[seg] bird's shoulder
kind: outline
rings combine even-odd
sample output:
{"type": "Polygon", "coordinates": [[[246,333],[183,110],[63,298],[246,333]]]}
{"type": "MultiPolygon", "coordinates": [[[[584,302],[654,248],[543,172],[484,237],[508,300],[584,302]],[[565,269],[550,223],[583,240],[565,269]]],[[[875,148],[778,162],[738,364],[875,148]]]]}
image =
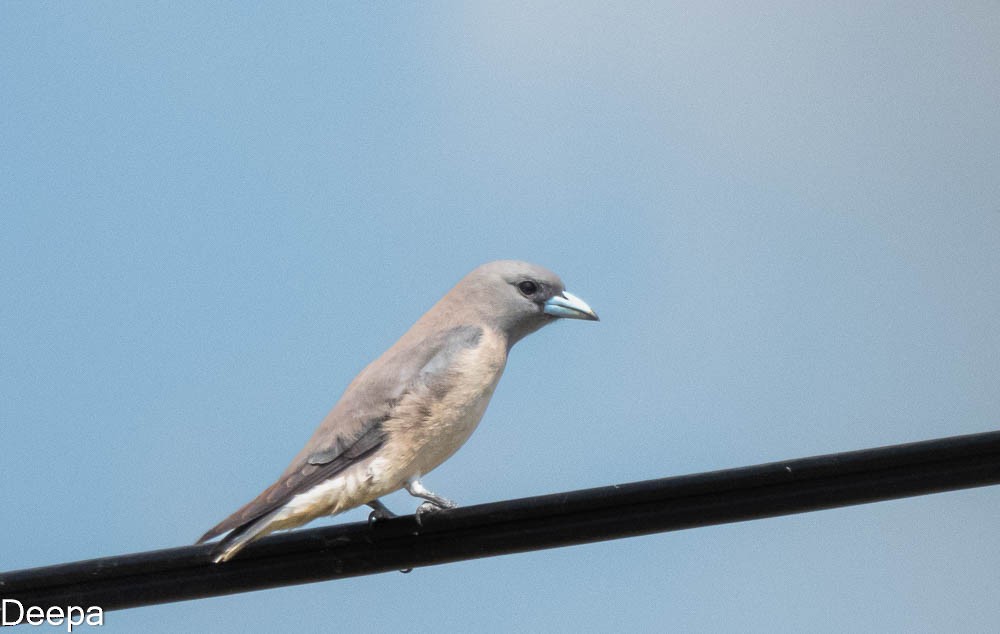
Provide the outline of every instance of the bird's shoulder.
{"type": "Polygon", "coordinates": [[[499,336],[488,327],[472,324],[461,324],[428,333],[417,333],[419,337],[405,337],[368,366],[352,381],[341,398],[317,429],[310,441],[289,467],[286,476],[298,471],[306,465],[317,465],[340,456],[359,442],[380,444],[384,437],[383,423],[390,419],[400,403],[422,395],[441,396],[466,374],[470,365],[503,369],[506,348],[499,336]]]}

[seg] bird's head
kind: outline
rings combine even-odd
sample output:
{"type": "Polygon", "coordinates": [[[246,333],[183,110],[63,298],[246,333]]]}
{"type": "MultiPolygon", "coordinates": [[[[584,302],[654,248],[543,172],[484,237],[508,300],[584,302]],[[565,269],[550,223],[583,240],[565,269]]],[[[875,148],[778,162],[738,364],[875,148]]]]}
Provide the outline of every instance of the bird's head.
{"type": "Polygon", "coordinates": [[[599,318],[586,302],[565,290],[562,280],[553,272],[543,267],[526,262],[511,260],[502,260],[488,263],[476,268],[463,279],[456,288],[464,290],[460,296],[478,311],[482,319],[507,335],[509,345],[549,323],[559,318],[591,320],[595,321],[599,318]]]}

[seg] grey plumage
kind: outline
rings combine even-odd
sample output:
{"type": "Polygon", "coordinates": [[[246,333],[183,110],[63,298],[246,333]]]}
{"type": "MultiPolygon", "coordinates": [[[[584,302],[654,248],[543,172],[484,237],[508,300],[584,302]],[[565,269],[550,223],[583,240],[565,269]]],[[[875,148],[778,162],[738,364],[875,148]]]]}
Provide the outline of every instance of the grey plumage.
{"type": "Polygon", "coordinates": [[[404,487],[413,495],[429,500],[419,509],[446,507],[454,504],[424,489],[418,480],[446,459],[464,443],[479,421],[503,371],[510,348],[523,337],[559,317],[597,320],[596,314],[581,300],[566,292],[560,278],[545,268],[519,261],[499,261],[482,265],[467,275],[412,326],[394,345],[359,373],[301,451],[275,483],[243,507],[208,531],[198,543],[228,532],[217,551],[216,561],[228,560],[247,543],[273,531],[302,525],[322,515],[334,514],[367,503],[381,515],[389,513],[377,498],[404,487]]]}

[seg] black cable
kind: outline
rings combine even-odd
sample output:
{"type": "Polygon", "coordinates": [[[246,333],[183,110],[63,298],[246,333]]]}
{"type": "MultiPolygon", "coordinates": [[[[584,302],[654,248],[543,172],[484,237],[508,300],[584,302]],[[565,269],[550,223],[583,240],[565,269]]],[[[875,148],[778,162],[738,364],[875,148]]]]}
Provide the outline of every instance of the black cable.
{"type": "Polygon", "coordinates": [[[989,432],[872,449],[471,506],[425,515],[422,527],[410,515],[377,522],[373,525],[354,523],[275,535],[252,544],[227,564],[210,563],[211,543],[0,573],[0,597],[18,599],[24,606],[101,606],[104,611],[439,564],[461,560],[803,512],[1000,483],[1000,432],[989,432]]]}

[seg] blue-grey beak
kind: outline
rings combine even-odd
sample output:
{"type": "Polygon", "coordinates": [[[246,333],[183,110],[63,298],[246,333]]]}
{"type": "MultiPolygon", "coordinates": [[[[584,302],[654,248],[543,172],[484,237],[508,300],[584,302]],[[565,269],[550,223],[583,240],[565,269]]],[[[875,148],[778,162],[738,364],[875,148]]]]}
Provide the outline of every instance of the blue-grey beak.
{"type": "Polygon", "coordinates": [[[553,296],[544,303],[544,312],[550,315],[562,318],[590,320],[596,321],[600,320],[597,315],[586,302],[565,290],[559,295],[553,296]]]}

